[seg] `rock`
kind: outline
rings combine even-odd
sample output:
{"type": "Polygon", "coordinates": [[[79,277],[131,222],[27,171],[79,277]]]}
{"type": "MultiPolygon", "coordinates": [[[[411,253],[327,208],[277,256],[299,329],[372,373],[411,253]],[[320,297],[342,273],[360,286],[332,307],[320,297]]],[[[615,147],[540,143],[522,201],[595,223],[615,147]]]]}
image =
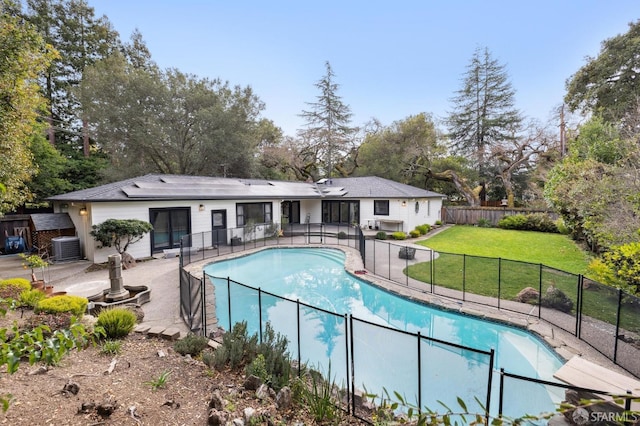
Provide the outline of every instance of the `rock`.
{"type": "Polygon", "coordinates": [[[173,400],[173,399],[169,399],[162,404],[164,406],[168,406],[171,408],[175,409],[180,408],[180,403],[173,400]]]}
{"type": "Polygon", "coordinates": [[[77,395],[79,391],[79,386],[76,382],[68,381],[63,387],[62,393],[65,395],[71,394],[73,395],[77,395]]]}
{"type": "Polygon", "coordinates": [[[245,423],[244,423],[243,419],[239,418],[236,418],[232,421],[232,425],[235,426],[244,426],[245,423]]]}
{"type": "Polygon", "coordinates": [[[211,409],[222,411],[227,404],[227,403],[220,393],[219,390],[215,390],[212,396],[208,406],[211,409]]]}
{"type": "Polygon", "coordinates": [[[270,386],[263,384],[259,386],[259,387],[256,391],[256,397],[261,400],[265,400],[271,397],[271,393],[274,391],[268,387],[270,386]]]}
{"type": "Polygon", "coordinates": [[[531,287],[527,287],[523,289],[516,295],[515,300],[522,303],[530,303],[537,304],[539,297],[539,292],[535,289],[531,287]]]}
{"type": "Polygon", "coordinates": [[[545,294],[542,298],[541,302],[542,306],[558,310],[565,313],[570,313],[573,308],[574,303],[566,294],[559,289],[552,285],[547,289],[545,294]]]}
{"type": "Polygon", "coordinates": [[[116,404],[110,403],[102,403],[96,407],[96,411],[98,415],[104,418],[108,417],[116,410],[117,406],[116,404]]]}
{"type": "Polygon", "coordinates": [[[207,424],[210,426],[220,426],[225,425],[228,419],[228,413],[213,408],[208,412],[208,417],[207,424]]]}
{"type": "Polygon", "coordinates": [[[132,303],[128,303],[123,305],[122,306],[136,315],[137,323],[139,324],[143,322],[144,318],[144,312],[141,306],[137,304],[132,303]]]}
{"type": "Polygon", "coordinates": [[[93,402],[83,402],[78,410],[78,413],[83,414],[87,414],[91,412],[95,409],[95,403],[93,402]]]}
{"type": "Polygon", "coordinates": [[[130,254],[126,252],[122,254],[122,258],[121,262],[122,266],[124,269],[128,269],[132,268],[136,266],[136,261],[131,254],[130,254]]]}
{"type": "Polygon", "coordinates": [[[275,399],[277,410],[286,410],[290,408],[292,404],[292,394],[291,390],[288,386],[284,386],[277,394],[275,399]]]}
{"type": "Polygon", "coordinates": [[[166,355],[164,351],[160,350],[157,351],[157,355],[159,358],[163,358],[167,356],[166,355]]]}
{"type": "Polygon", "coordinates": [[[248,424],[252,423],[251,422],[251,420],[255,415],[256,411],[254,408],[250,407],[246,407],[243,411],[244,418],[244,422],[248,424]]]}
{"type": "Polygon", "coordinates": [[[247,390],[254,390],[254,391],[258,389],[262,383],[262,380],[258,377],[254,375],[249,375],[246,379],[244,384],[244,388],[247,390]]]}

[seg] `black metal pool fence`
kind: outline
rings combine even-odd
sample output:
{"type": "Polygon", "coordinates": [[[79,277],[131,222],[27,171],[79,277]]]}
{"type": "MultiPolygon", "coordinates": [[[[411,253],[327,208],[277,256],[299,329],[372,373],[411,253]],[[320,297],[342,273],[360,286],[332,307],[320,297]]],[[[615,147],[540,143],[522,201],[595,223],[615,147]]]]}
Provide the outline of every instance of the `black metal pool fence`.
{"type": "MultiPolygon", "coordinates": [[[[412,245],[415,251],[406,256],[405,242],[395,242],[366,238],[359,228],[344,225],[306,224],[292,225],[264,224],[252,226],[257,229],[247,231],[247,227],[226,230],[223,236],[219,231],[187,235],[181,239],[180,279],[181,311],[183,319],[192,331],[206,335],[212,331],[208,329],[208,315],[212,315],[213,307],[207,306],[207,293],[214,291],[207,286],[204,276],[197,277],[186,272],[183,267],[193,262],[259,247],[340,245],[358,249],[367,270],[396,284],[423,292],[481,304],[538,317],[576,336],[634,375],[640,376],[640,360],[638,356],[640,319],[640,300],[635,296],[577,275],[543,265],[500,259],[438,252],[412,245]],[[532,298],[528,303],[515,301],[515,296],[526,288],[532,298]],[[559,296],[556,290],[560,290],[564,296],[559,296]]],[[[557,387],[533,379],[510,375],[504,390],[504,395],[523,394],[519,391],[527,386],[557,387]]],[[[404,333],[396,330],[399,336],[404,333]]]]}

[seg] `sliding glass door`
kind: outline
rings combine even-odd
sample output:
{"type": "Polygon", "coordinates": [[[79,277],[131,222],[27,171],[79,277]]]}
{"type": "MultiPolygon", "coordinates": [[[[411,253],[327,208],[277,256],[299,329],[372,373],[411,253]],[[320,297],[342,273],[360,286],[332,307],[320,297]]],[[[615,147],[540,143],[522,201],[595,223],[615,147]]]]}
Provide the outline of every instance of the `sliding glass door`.
{"type": "Polygon", "coordinates": [[[190,208],[186,207],[174,208],[150,209],[150,222],[154,228],[151,234],[152,246],[152,251],[157,252],[165,249],[176,248],[180,246],[180,238],[190,233],[190,208]]]}

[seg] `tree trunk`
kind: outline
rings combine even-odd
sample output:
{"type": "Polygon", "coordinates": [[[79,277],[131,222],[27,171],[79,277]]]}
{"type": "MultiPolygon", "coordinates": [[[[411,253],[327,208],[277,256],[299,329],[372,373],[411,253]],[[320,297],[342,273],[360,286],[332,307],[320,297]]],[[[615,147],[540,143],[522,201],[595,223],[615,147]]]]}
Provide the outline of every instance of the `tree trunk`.
{"type": "Polygon", "coordinates": [[[451,170],[447,170],[442,172],[435,173],[430,170],[429,169],[428,176],[434,179],[453,183],[456,187],[463,195],[471,207],[476,207],[480,206],[480,200],[478,194],[462,179],[458,176],[456,172],[451,170]]]}

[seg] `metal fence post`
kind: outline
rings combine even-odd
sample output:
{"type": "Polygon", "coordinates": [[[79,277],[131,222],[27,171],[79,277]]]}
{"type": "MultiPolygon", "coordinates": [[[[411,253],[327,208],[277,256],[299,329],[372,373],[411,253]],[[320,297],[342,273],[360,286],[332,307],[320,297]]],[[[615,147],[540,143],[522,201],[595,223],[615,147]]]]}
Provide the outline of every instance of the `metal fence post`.
{"type": "MultiPolygon", "coordinates": [[[[345,375],[347,394],[346,400],[347,402],[347,414],[350,415],[352,414],[351,407],[351,399],[349,381],[349,371],[350,371],[349,367],[350,361],[349,363],[350,358],[349,353],[349,341],[348,318],[348,314],[343,315],[344,320],[345,342],[345,368],[346,366],[345,375]]],[[[355,415],[355,406],[352,413],[355,415]]]]}
{"type": "Polygon", "coordinates": [[[582,304],[582,290],[584,282],[584,278],[581,273],[578,277],[577,293],[576,308],[576,316],[575,335],[578,336],[580,335],[581,318],[582,304]]]}
{"type": "Polygon", "coordinates": [[[434,251],[430,249],[429,248],[430,264],[430,276],[431,292],[432,294],[434,290],[433,275],[434,267],[433,263],[434,259],[434,251]]]}
{"type": "Polygon", "coordinates": [[[502,258],[498,258],[498,309],[500,309],[501,303],[500,305],[501,299],[501,269],[502,271],[501,262],[502,258]]]}
{"type": "Polygon", "coordinates": [[[206,310],[206,275],[203,271],[203,275],[200,286],[201,292],[201,327],[203,336],[207,336],[206,310]]]}
{"type": "Polygon", "coordinates": [[[542,274],[543,266],[540,262],[539,267],[539,285],[538,306],[538,318],[541,318],[542,300],[542,274]]]}
{"type": "Polygon", "coordinates": [[[301,345],[300,338],[301,340],[300,319],[300,303],[299,299],[296,300],[297,310],[297,339],[298,361],[298,377],[300,377],[301,373],[301,345]]]}
{"type": "Polygon", "coordinates": [[[617,359],[618,342],[620,325],[621,308],[622,300],[622,290],[618,288],[618,302],[616,320],[616,325],[615,338],[613,358],[614,363],[616,363],[617,359]]]}
{"type": "Polygon", "coordinates": [[[229,323],[229,327],[228,331],[231,332],[232,328],[231,311],[231,301],[230,282],[230,277],[227,277],[228,297],[228,309],[229,323]]]}
{"type": "Polygon", "coordinates": [[[504,368],[501,368],[500,371],[499,398],[498,415],[498,419],[502,418],[503,410],[503,404],[504,382],[504,368]]]}
{"type": "MultiPolygon", "coordinates": [[[[495,351],[492,347],[490,351],[489,370],[488,378],[487,393],[486,404],[485,408],[486,414],[486,425],[490,425],[489,418],[491,399],[492,379],[494,362],[495,360],[495,351]]],[[[503,372],[503,369],[500,370],[503,372]]],[[[502,381],[501,384],[502,387],[502,381]]],[[[499,401],[502,402],[502,400],[499,401]]]]}
{"type": "Polygon", "coordinates": [[[258,299],[259,307],[258,305],[259,311],[259,341],[261,345],[263,341],[262,328],[262,304],[261,289],[259,286],[258,291],[258,299]]]}
{"type": "Polygon", "coordinates": [[[422,384],[421,377],[422,379],[421,356],[421,334],[419,330],[417,333],[417,341],[418,345],[417,349],[418,363],[418,405],[418,412],[421,413],[422,401],[422,384]]]}
{"type": "Polygon", "coordinates": [[[353,316],[349,315],[349,326],[350,348],[351,348],[350,352],[351,356],[350,355],[351,371],[351,398],[352,398],[351,402],[353,409],[354,415],[356,411],[355,404],[355,395],[356,391],[355,382],[355,377],[354,342],[353,320],[353,316]]]}
{"type": "Polygon", "coordinates": [[[466,254],[463,254],[463,271],[462,282],[463,296],[462,300],[465,301],[466,301],[466,254]]]}

